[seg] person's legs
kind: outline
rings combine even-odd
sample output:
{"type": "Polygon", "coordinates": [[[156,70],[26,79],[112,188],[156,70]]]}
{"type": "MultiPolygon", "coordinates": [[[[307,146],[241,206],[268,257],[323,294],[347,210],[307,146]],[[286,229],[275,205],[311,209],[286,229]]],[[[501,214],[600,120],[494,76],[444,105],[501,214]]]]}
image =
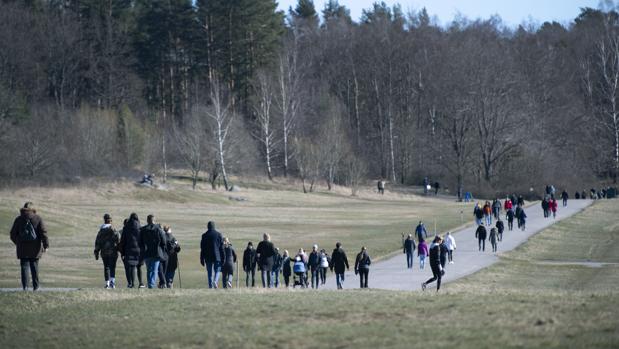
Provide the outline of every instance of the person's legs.
{"type": "Polygon", "coordinates": [[[311,270],[311,284],[312,288],[316,288],[317,289],[319,285],[319,277],[318,270],[317,268],[311,270]]]}
{"type": "Polygon", "coordinates": [[[249,288],[249,287],[250,271],[246,271],[246,287],[249,288]]]}
{"type": "Polygon", "coordinates": [[[38,258],[28,259],[32,280],[33,290],[35,291],[39,288],[38,269],[38,258]]]}
{"type": "Polygon", "coordinates": [[[483,239],[482,242],[482,251],[485,251],[485,239],[483,239]]]}
{"type": "Polygon", "coordinates": [[[368,281],[369,273],[369,269],[364,269],[366,270],[360,270],[360,274],[364,276],[363,277],[364,282],[362,287],[364,288],[368,288],[368,281]]]}
{"type": "Polygon", "coordinates": [[[480,238],[478,238],[478,250],[481,251],[482,243],[482,239],[480,238]]]}
{"type": "Polygon", "coordinates": [[[29,272],[30,274],[29,267],[29,262],[27,259],[24,258],[20,259],[21,279],[22,287],[24,291],[28,288],[29,278],[29,272]]]}
{"type": "Polygon", "coordinates": [[[217,261],[213,263],[213,269],[214,274],[213,283],[213,287],[216,288],[218,287],[219,279],[221,274],[222,266],[221,262],[217,261]]]}
{"type": "Polygon", "coordinates": [[[448,250],[448,259],[451,264],[453,261],[453,250],[448,250]]]}
{"type": "Polygon", "coordinates": [[[412,251],[408,251],[406,252],[407,264],[407,268],[411,269],[413,266],[413,255],[412,251]]]}
{"type": "Polygon", "coordinates": [[[128,288],[132,288],[134,286],[133,269],[134,269],[127,261],[123,261],[127,283],[128,288]]]}
{"type": "Polygon", "coordinates": [[[110,273],[110,269],[109,260],[107,257],[103,256],[102,255],[102,259],[104,271],[104,281],[106,282],[106,286],[109,286],[110,273]]]}
{"type": "Polygon", "coordinates": [[[149,258],[149,259],[145,261],[147,265],[147,278],[148,288],[154,288],[155,286],[160,262],[158,258],[149,258]]]}
{"type": "Polygon", "coordinates": [[[140,287],[144,287],[143,276],[142,268],[144,264],[143,262],[141,263],[139,263],[135,269],[136,269],[137,277],[139,284],[140,287]]]}
{"type": "Polygon", "coordinates": [[[421,255],[419,256],[420,260],[420,269],[424,269],[425,267],[425,257],[427,256],[423,255],[421,255]]]}
{"type": "Polygon", "coordinates": [[[158,270],[159,286],[160,288],[164,288],[166,284],[166,281],[165,274],[167,270],[167,261],[160,261],[160,262],[158,270]]]}
{"type": "Polygon", "coordinates": [[[255,287],[255,276],[256,278],[255,274],[256,270],[255,267],[251,269],[251,287],[255,287]]]}
{"type": "Polygon", "coordinates": [[[208,281],[208,285],[209,289],[212,289],[214,285],[213,284],[213,275],[214,263],[212,262],[208,262],[208,261],[204,264],[206,264],[207,277],[208,281]]]}
{"type": "Polygon", "coordinates": [[[270,274],[270,272],[268,272],[263,268],[261,268],[261,273],[262,287],[265,288],[267,287],[267,274],[270,274]]]}
{"type": "Polygon", "coordinates": [[[437,277],[437,291],[441,290],[440,289],[442,277],[442,273],[439,271],[436,277],[437,277]]]}
{"type": "Polygon", "coordinates": [[[289,282],[290,276],[286,274],[283,276],[284,278],[285,287],[288,288],[289,286],[289,282]]]}
{"type": "Polygon", "coordinates": [[[165,275],[166,281],[166,285],[168,288],[172,286],[174,280],[175,274],[175,269],[169,268],[169,265],[165,275]]]}

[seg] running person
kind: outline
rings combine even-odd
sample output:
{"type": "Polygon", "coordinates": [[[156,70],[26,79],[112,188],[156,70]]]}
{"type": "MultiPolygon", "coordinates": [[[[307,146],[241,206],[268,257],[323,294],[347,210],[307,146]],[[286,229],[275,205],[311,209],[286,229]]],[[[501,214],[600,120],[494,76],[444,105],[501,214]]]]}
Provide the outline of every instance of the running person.
{"type": "Polygon", "coordinates": [[[442,241],[441,236],[436,236],[433,241],[430,247],[430,252],[429,256],[431,269],[432,269],[433,277],[421,284],[422,290],[426,290],[427,284],[432,282],[437,281],[437,292],[440,290],[441,280],[444,274],[444,270],[440,262],[440,245],[442,241]]]}

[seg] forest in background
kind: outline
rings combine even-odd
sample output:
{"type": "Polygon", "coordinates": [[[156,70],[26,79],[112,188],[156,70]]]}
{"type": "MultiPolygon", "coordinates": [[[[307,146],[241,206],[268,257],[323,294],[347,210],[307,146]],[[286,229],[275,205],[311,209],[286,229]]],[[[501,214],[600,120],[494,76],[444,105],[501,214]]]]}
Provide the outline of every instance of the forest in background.
{"type": "Polygon", "coordinates": [[[613,4],[599,9],[585,8],[569,25],[553,22],[523,24],[515,28],[504,26],[499,17],[484,19],[455,18],[447,25],[439,25],[425,9],[404,14],[401,7],[377,2],[356,20],[335,0],[317,10],[311,0],[301,0],[286,13],[277,10],[276,0],[0,0],[0,153],[0,177],[3,183],[65,181],[83,177],[119,177],[151,171],[164,181],[170,169],[188,169],[195,183],[202,177],[230,188],[229,175],[300,178],[304,191],[312,191],[315,184],[357,186],[368,179],[419,185],[425,176],[456,193],[462,190],[489,193],[526,190],[552,183],[557,186],[579,189],[602,183],[616,183],[619,169],[619,14],[613,4]]]}

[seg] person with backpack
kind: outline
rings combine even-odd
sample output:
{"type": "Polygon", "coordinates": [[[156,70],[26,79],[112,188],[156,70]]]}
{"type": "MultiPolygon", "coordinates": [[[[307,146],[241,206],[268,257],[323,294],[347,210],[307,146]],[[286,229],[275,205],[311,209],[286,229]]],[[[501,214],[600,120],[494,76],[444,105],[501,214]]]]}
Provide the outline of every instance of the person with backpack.
{"type": "Polygon", "coordinates": [[[513,230],[513,226],[514,216],[515,218],[514,210],[510,208],[506,213],[507,223],[508,221],[508,227],[509,231],[511,231],[513,230]]]}
{"type": "Polygon", "coordinates": [[[213,288],[217,289],[222,265],[225,256],[224,252],[223,237],[220,232],[216,231],[215,222],[209,221],[207,225],[207,231],[201,236],[200,251],[200,262],[203,267],[206,267],[207,272],[208,284],[209,289],[213,288]]]}
{"type": "Polygon", "coordinates": [[[256,258],[256,251],[253,247],[253,242],[249,241],[243,255],[243,269],[246,274],[246,287],[250,287],[249,281],[251,276],[251,287],[255,287],[255,280],[256,258]]]}
{"type": "Polygon", "coordinates": [[[341,246],[341,242],[337,242],[336,247],[333,251],[331,255],[331,262],[330,269],[336,273],[336,279],[337,289],[343,289],[343,284],[345,280],[345,271],[349,269],[349,265],[348,260],[346,254],[344,250],[341,246]]]}
{"type": "Polygon", "coordinates": [[[321,284],[325,286],[326,282],[327,271],[329,268],[330,262],[330,258],[328,254],[326,253],[325,249],[321,249],[320,254],[320,274],[321,284]]]}
{"type": "Polygon", "coordinates": [[[428,251],[428,247],[425,241],[423,239],[419,242],[417,252],[418,250],[418,256],[420,260],[420,268],[422,271],[425,267],[425,259],[429,252],[428,251]]]}
{"type": "Polygon", "coordinates": [[[368,288],[368,283],[369,267],[371,264],[371,260],[368,254],[365,246],[363,246],[360,253],[357,255],[355,263],[355,275],[359,274],[360,278],[360,288],[368,288]]]}
{"type": "Polygon", "coordinates": [[[320,258],[318,250],[318,245],[314,244],[312,250],[312,251],[309,255],[308,260],[308,264],[311,274],[311,287],[318,289],[320,281],[320,275],[319,277],[320,267],[320,258]]]}
{"type": "Polygon", "coordinates": [[[120,235],[112,226],[112,219],[110,215],[106,213],[103,217],[104,223],[100,227],[97,235],[95,241],[94,256],[97,261],[101,255],[104,268],[105,289],[109,288],[114,289],[116,285],[115,278],[115,273],[118,256],[118,249],[120,241],[120,235]]]}
{"type": "Polygon", "coordinates": [[[569,198],[569,196],[568,192],[564,189],[562,192],[561,196],[563,205],[563,207],[567,207],[567,203],[569,198]]]}
{"type": "Polygon", "coordinates": [[[433,277],[426,281],[422,283],[421,287],[424,292],[428,284],[432,282],[437,281],[437,293],[440,289],[442,277],[444,274],[444,270],[440,262],[440,245],[442,241],[441,236],[436,236],[430,246],[429,259],[431,270],[432,268],[433,277]]]}
{"type": "Polygon", "coordinates": [[[416,248],[414,239],[413,239],[411,234],[409,234],[403,244],[403,251],[406,255],[407,263],[407,268],[412,270],[413,266],[414,252],[416,248]]]}
{"type": "Polygon", "coordinates": [[[478,243],[479,251],[485,251],[485,241],[487,237],[487,231],[484,225],[482,224],[480,225],[479,225],[475,233],[475,237],[478,239],[478,243]]]}
{"type": "Polygon", "coordinates": [[[222,284],[224,289],[232,288],[232,283],[235,263],[237,262],[237,257],[236,253],[227,237],[223,238],[223,246],[224,254],[222,266],[222,284]]]}
{"type": "Polygon", "coordinates": [[[456,245],[455,239],[451,233],[447,231],[447,233],[444,240],[445,240],[445,244],[448,250],[447,252],[448,254],[448,258],[449,264],[453,264],[453,253],[455,250],[457,246],[456,245]]]}
{"type": "Polygon", "coordinates": [[[166,238],[162,228],[157,224],[155,224],[153,215],[147,215],[147,224],[140,229],[140,234],[139,243],[142,256],[147,269],[147,286],[150,290],[155,287],[156,280],[159,270],[159,264],[164,258],[164,254],[167,259],[166,246],[166,238]]]}
{"type": "Polygon", "coordinates": [[[138,285],[135,284],[136,278],[139,283],[139,288],[143,288],[141,266],[143,262],[140,250],[139,240],[140,236],[140,224],[139,219],[136,213],[131,213],[130,217],[124,221],[119,248],[124,267],[127,280],[127,287],[132,288],[138,285]]]}
{"type": "Polygon", "coordinates": [[[168,226],[164,226],[163,229],[165,234],[167,247],[166,251],[168,255],[168,260],[167,265],[164,276],[166,281],[166,288],[173,288],[173,284],[176,271],[179,265],[178,260],[178,253],[182,250],[176,238],[172,234],[172,229],[168,226]]]}
{"type": "Polygon", "coordinates": [[[22,288],[25,292],[28,288],[29,282],[29,273],[32,280],[32,287],[33,291],[37,291],[40,287],[38,273],[38,264],[42,254],[48,250],[49,246],[49,241],[46,228],[42,218],[38,215],[32,202],[26,202],[20,210],[20,215],[15,219],[10,232],[10,239],[15,244],[17,257],[20,261],[21,279],[22,288]]]}
{"type": "Polygon", "coordinates": [[[421,221],[419,221],[419,222],[415,229],[415,233],[417,237],[418,241],[420,241],[424,239],[427,239],[427,232],[423,222],[421,221]]]}
{"type": "Polygon", "coordinates": [[[292,273],[291,265],[290,265],[292,260],[291,259],[289,255],[288,250],[284,250],[284,252],[282,256],[282,273],[284,280],[284,282],[287,289],[289,286],[290,281],[290,277],[292,273]]]}
{"type": "Polygon", "coordinates": [[[264,232],[263,236],[263,240],[258,245],[256,250],[256,254],[258,263],[258,267],[261,272],[262,284],[263,288],[271,288],[271,274],[273,266],[274,260],[274,255],[277,253],[273,244],[270,240],[270,235],[264,232]]]}
{"type": "Polygon", "coordinates": [[[497,251],[497,231],[494,227],[490,229],[489,239],[492,247],[492,251],[495,252],[497,251]]]}
{"type": "Polygon", "coordinates": [[[276,252],[274,256],[274,260],[271,277],[272,285],[275,289],[279,287],[279,275],[282,269],[282,257],[280,253],[279,252],[279,248],[275,248],[276,252]]]}
{"type": "Polygon", "coordinates": [[[496,223],[495,226],[497,230],[498,234],[498,241],[502,241],[502,238],[504,230],[504,225],[503,221],[499,218],[496,223]]]}

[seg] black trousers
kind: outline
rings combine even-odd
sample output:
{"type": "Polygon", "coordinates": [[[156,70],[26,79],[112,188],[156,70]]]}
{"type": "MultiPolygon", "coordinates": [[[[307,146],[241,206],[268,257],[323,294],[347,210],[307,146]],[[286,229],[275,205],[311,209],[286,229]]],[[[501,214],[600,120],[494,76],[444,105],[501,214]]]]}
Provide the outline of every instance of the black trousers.
{"type": "Polygon", "coordinates": [[[327,271],[328,267],[320,267],[319,272],[320,270],[320,275],[321,283],[324,285],[326,283],[326,279],[327,271]]]}
{"type": "Polygon", "coordinates": [[[448,250],[448,258],[449,262],[452,262],[453,260],[453,250],[448,250]]]}
{"type": "Polygon", "coordinates": [[[31,274],[32,280],[32,285],[34,290],[39,289],[38,268],[38,264],[39,258],[20,258],[21,277],[22,287],[24,290],[27,289],[29,282],[29,273],[31,274]]]}
{"type": "Polygon", "coordinates": [[[249,287],[250,283],[249,285],[250,275],[251,277],[251,287],[255,287],[255,268],[253,268],[248,271],[246,271],[246,287],[249,287]]]}
{"type": "Polygon", "coordinates": [[[439,266],[430,265],[433,273],[433,277],[426,281],[425,284],[431,283],[432,282],[437,281],[437,291],[440,289],[442,277],[442,274],[440,270],[439,266]]]}
{"type": "Polygon", "coordinates": [[[513,220],[509,220],[508,223],[508,228],[510,231],[513,230],[513,220]]]}
{"type": "Polygon", "coordinates": [[[110,278],[115,278],[115,273],[118,256],[117,254],[113,254],[115,255],[107,256],[103,256],[102,254],[102,259],[104,267],[104,278],[106,282],[110,280],[110,278]]]}
{"type": "Polygon", "coordinates": [[[485,239],[483,239],[479,238],[478,240],[479,250],[485,251],[485,239]]]}
{"type": "Polygon", "coordinates": [[[317,288],[319,287],[320,277],[320,267],[311,270],[311,284],[312,288],[317,288]]]}
{"type": "Polygon", "coordinates": [[[168,260],[161,260],[159,266],[158,274],[159,282],[159,287],[163,287],[167,286],[166,275],[168,263],[168,260]]]}
{"type": "Polygon", "coordinates": [[[290,275],[285,274],[283,275],[284,279],[284,282],[286,287],[289,287],[290,277],[290,275]]]}
{"type": "Polygon", "coordinates": [[[129,288],[136,286],[135,281],[139,281],[139,285],[143,285],[142,272],[142,268],[143,264],[133,265],[130,264],[126,262],[124,262],[125,272],[129,288]],[[137,276],[137,280],[136,279],[136,274],[137,276]]]}
{"type": "Polygon", "coordinates": [[[368,288],[368,281],[369,269],[359,269],[360,283],[360,288],[368,288]]]}

